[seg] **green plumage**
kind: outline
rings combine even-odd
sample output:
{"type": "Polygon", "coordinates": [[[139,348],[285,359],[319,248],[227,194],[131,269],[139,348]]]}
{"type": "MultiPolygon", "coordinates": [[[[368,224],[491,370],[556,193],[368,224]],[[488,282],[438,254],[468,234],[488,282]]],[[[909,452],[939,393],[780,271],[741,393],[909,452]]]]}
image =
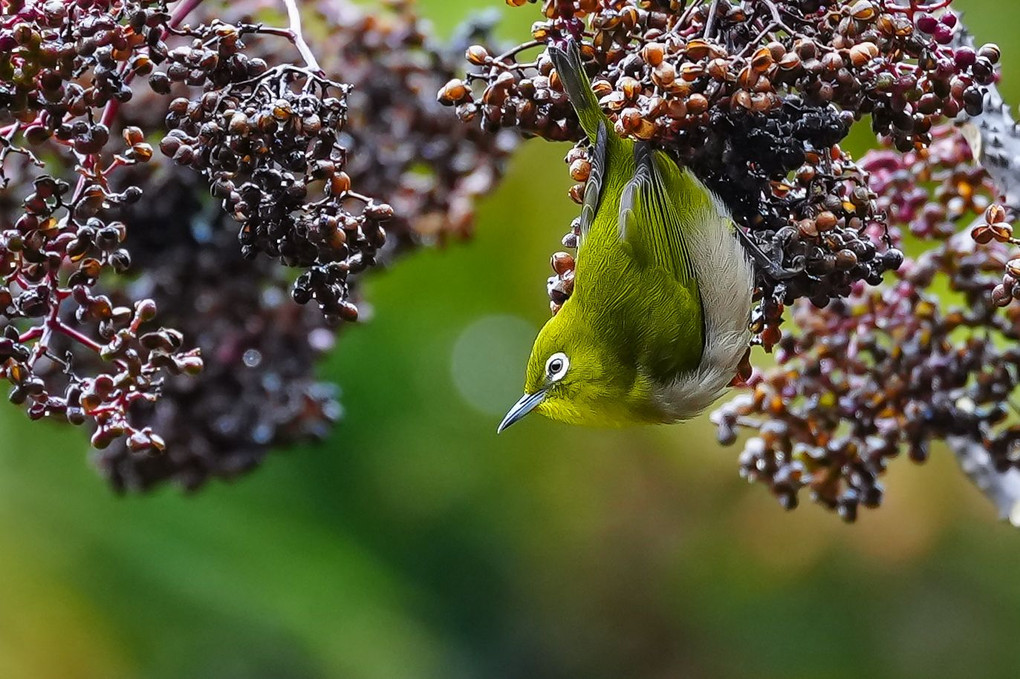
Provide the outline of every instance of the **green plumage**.
{"type": "Polygon", "coordinates": [[[644,143],[619,138],[600,108],[574,46],[569,50],[549,49],[557,73],[591,143],[592,170],[584,193],[573,295],[539,333],[529,361],[525,396],[505,419],[501,430],[533,408],[552,418],[572,423],[609,426],[641,422],[672,421],[677,416],[661,396],[674,384],[698,370],[705,346],[705,317],[691,243],[707,228],[722,228],[718,208],[704,186],[667,156],[644,143]],[[561,375],[552,373],[560,356],[569,366],[561,375]]]}

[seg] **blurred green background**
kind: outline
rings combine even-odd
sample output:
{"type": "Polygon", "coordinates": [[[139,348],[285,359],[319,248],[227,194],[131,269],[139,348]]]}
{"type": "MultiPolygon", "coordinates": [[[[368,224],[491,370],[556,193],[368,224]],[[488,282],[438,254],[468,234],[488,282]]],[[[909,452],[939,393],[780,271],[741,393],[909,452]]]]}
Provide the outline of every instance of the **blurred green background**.
{"type": "MultiPolygon", "coordinates": [[[[786,514],[763,487],[746,485],[737,475],[736,448],[720,449],[708,422],[624,431],[585,431],[534,418],[497,437],[493,431],[503,410],[517,398],[531,338],[547,315],[544,287],[548,258],[575,212],[562,159],[567,147],[527,142],[499,191],[482,205],[476,240],[408,257],[366,286],[376,311],[373,321],[347,332],[323,373],[343,385],[346,419],[327,443],[272,457],[262,469],[234,484],[214,483],[193,498],[168,488],[147,497],[115,498],[88,465],[82,433],[30,423],[13,407],[0,407],[0,679],[511,678],[671,678],[1014,677],[1020,675],[1020,533],[1001,522],[944,450],[923,468],[898,460],[889,476],[887,504],[850,527],[811,504],[786,514]]],[[[1020,4],[1002,0],[957,0],[979,40],[1004,46],[1005,92],[1020,103],[1020,4]]],[[[422,0],[422,9],[445,33],[474,6],[504,7],[500,0],[422,0]]],[[[532,6],[506,12],[505,37],[523,37],[538,11],[532,6]]]]}

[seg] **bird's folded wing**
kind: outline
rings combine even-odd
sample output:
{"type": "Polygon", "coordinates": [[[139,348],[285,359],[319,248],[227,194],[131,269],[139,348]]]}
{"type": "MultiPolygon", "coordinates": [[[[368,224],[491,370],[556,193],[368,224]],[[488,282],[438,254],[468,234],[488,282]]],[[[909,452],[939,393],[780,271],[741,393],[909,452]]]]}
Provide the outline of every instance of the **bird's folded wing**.
{"type": "Polygon", "coordinates": [[[619,221],[620,238],[630,245],[634,258],[641,266],[649,268],[660,267],[669,272],[682,284],[693,284],[696,279],[690,244],[706,215],[712,214],[711,198],[689,174],[682,170],[667,156],[652,149],[648,144],[638,142],[635,146],[636,173],[625,189],[621,198],[619,221]]]}
{"type": "Polygon", "coordinates": [[[634,152],[636,173],[622,193],[618,221],[622,242],[642,271],[638,276],[643,289],[645,314],[642,318],[642,334],[651,340],[640,345],[641,362],[656,379],[668,381],[676,376],[695,369],[700,361],[704,340],[703,312],[692,252],[705,216],[702,210],[711,206],[711,197],[667,156],[655,152],[647,144],[637,143],[634,152]]]}

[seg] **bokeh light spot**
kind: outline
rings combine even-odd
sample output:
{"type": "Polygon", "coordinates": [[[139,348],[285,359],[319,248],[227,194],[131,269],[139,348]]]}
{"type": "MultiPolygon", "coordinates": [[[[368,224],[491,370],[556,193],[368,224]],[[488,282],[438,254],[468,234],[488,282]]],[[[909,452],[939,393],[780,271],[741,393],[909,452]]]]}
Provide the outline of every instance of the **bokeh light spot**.
{"type": "Polygon", "coordinates": [[[451,357],[452,378],[460,396],[470,405],[480,412],[489,415],[501,415],[517,400],[523,387],[526,361],[537,330],[531,323],[519,317],[510,315],[488,315],[479,318],[466,327],[455,342],[451,357]]]}

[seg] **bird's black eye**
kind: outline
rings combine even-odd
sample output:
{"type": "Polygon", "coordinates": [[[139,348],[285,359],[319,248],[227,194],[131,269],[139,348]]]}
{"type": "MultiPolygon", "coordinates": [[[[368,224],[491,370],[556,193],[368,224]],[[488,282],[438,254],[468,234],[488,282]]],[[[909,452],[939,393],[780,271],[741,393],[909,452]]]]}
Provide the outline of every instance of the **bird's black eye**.
{"type": "Polygon", "coordinates": [[[549,381],[558,381],[565,375],[569,366],[569,360],[565,354],[558,352],[550,357],[546,364],[547,377],[549,381]]]}

